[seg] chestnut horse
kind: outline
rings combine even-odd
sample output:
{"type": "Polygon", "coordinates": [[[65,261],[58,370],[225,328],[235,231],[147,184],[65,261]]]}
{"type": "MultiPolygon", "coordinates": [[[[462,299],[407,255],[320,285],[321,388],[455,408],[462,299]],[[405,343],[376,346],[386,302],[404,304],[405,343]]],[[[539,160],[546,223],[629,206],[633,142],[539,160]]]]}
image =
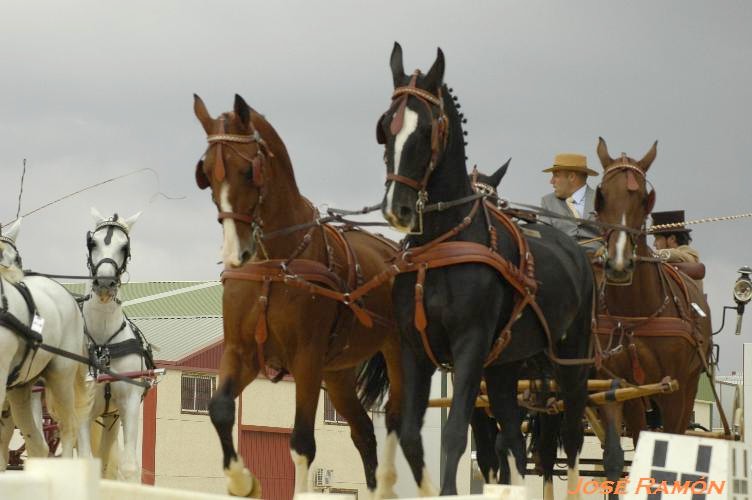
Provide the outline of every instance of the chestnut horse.
{"type": "MultiPolygon", "coordinates": [[[[604,140],[600,137],[597,152],[605,172],[596,193],[595,207],[600,222],[619,226],[606,232],[604,261],[605,281],[601,291],[602,310],[598,320],[598,338],[604,350],[603,378],[620,377],[633,384],[657,383],[667,375],[679,381],[679,390],[673,393],[652,396],[662,413],[664,432],[683,434],[689,425],[700,374],[706,367],[711,343],[711,328],[708,305],[703,294],[692,280],[655,258],[647,245],[645,229],[646,219],[654,204],[655,192],[647,188],[646,174],[656,156],[657,141],[641,160],[637,161],[623,154],[618,160],[611,158],[604,140]],[[696,308],[700,308],[705,314],[699,314],[696,308]]],[[[620,444],[622,404],[617,403],[600,408],[606,429],[604,466],[610,480],[617,480],[622,472],[624,457],[620,444]]],[[[635,443],[641,429],[646,428],[644,409],[641,401],[631,401],[624,405],[624,418],[635,443]]]]}
{"type": "Polygon", "coordinates": [[[318,222],[318,212],[299,192],[285,145],[267,120],[236,95],[233,111],[213,119],[200,98],[194,95],[194,112],[207,134],[209,145],[194,174],[201,190],[210,187],[223,229],[223,283],[224,351],[221,359],[218,386],[208,409],[222,446],[224,468],[230,494],[259,496],[260,482],[244,466],[233,445],[234,400],[258,374],[271,368],[292,374],[296,384],[296,411],[290,443],[292,457],[296,468],[295,493],[307,490],[309,468],[315,456],[314,425],[322,380],[337,412],[346,418],[350,426],[352,439],[363,461],[367,486],[372,491],[379,497],[393,496],[394,472],[401,393],[400,341],[393,319],[390,282],[384,282],[360,300],[350,300],[348,292],[385,270],[397,247],[392,242],[359,230],[336,228],[318,222]],[[385,466],[377,471],[376,444],[372,423],[367,412],[389,386],[386,421],[388,432],[385,466]]]}

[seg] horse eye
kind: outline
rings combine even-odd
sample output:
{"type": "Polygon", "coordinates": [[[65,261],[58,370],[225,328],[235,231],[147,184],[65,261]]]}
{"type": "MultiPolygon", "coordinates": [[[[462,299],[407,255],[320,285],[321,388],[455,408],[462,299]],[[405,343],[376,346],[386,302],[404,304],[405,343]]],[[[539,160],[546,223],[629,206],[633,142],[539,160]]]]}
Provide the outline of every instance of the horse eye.
{"type": "Polygon", "coordinates": [[[253,179],[253,168],[251,167],[244,172],[243,175],[246,181],[251,182],[253,179]]]}

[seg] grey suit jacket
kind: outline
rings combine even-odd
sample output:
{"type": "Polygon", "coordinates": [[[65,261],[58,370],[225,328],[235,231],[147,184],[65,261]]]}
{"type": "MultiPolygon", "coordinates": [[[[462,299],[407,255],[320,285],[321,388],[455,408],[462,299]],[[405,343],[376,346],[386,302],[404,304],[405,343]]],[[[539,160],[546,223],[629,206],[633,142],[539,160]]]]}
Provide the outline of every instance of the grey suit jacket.
{"type": "MultiPolygon", "coordinates": [[[[577,240],[583,240],[593,238],[600,236],[595,228],[576,223],[569,220],[542,216],[540,219],[544,222],[548,223],[577,240]]],[[[557,198],[553,192],[541,198],[541,206],[545,209],[558,214],[571,217],[572,213],[564,200],[557,198]]],[[[585,197],[585,210],[582,218],[588,220],[595,220],[594,206],[595,192],[590,186],[586,186],[585,197]]],[[[594,242],[585,246],[592,249],[598,248],[599,242],[594,242]]]]}

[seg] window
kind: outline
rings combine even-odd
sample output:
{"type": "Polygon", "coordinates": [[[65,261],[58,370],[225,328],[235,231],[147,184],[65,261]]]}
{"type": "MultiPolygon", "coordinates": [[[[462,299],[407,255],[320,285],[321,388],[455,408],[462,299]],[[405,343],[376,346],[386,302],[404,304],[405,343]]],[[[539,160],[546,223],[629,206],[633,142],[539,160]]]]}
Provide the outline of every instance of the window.
{"type": "Polygon", "coordinates": [[[184,373],[181,378],[181,413],[198,414],[208,414],[208,409],[209,401],[216,389],[216,379],[214,376],[198,374],[186,374],[184,373]]]}
{"type": "Polygon", "coordinates": [[[330,399],[326,391],[324,394],[324,423],[329,424],[344,425],[348,425],[347,420],[341,415],[337,413],[335,409],[333,404],[330,399]]]}

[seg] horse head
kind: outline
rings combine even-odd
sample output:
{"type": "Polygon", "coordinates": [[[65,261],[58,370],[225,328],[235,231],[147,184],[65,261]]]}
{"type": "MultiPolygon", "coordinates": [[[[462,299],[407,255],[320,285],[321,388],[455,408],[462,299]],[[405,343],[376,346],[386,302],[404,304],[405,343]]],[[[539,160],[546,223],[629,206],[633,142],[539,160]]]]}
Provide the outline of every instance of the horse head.
{"type": "MultiPolygon", "coordinates": [[[[224,113],[217,118],[211,116],[201,98],[194,94],[194,112],[207,135],[208,146],[204,155],[197,165],[195,175],[199,189],[211,188],[213,200],[218,210],[218,219],[223,228],[223,261],[226,267],[238,267],[255,257],[260,246],[265,225],[264,214],[264,201],[290,200],[292,193],[298,194],[288,154],[281,140],[274,129],[263,116],[251,108],[240,95],[235,95],[234,111],[224,113]]],[[[268,216],[280,215],[278,210],[272,210],[267,206],[268,216]]]]}
{"type": "Polygon", "coordinates": [[[23,278],[22,263],[21,258],[16,246],[16,241],[20,231],[21,221],[21,217],[9,226],[3,227],[0,233],[0,276],[11,282],[18,282],[23,278]]]}
{"type": "Polygon", "coordinates": [[[651,212],[655,202],[655,191],[648,189],[646,174],[656,156],[657,140],[641,160],[637,161],[623,153],[618,159],[610,158],[605,140],[600,137],[597,152],[604,170],[603,178],[596,191],[595,208],[600,222],[631,228],[631,231],[617,228],[608,230],[605,236],[606,249],[605,270],[607,279],[613,283],[630,283],[637,258],[638,243],[644,240],[644,228],[647,215],[651,212]]]}
{"type": "Polygon", "coordinates": [[[481,192],[488,195],[498,195],[498,188],[508,169],[511,159],[510,158],[492,174],[488,175],[478,171],[475,169],[473,173],[470,174],[470,179],[473,189],[477,192],[481,192]]]}
{"type": "Polygon", "coordinates": [[[87,263],[92,279],[92,292],[99,298],[102,303],[107,303],[116,298],[121,281],[121,276],[126,270],[130,257],[130,233],[141,212],[124,219],[116,213],[111,217],[105,218],[93,207],[91,213],[95,223],[94,229],[88,232],[86,237],[88,254],[87,263]]]}
{"type": "Polygon", "coordinates": [[[402,59],[402,48],[395,42],[390,61],[394,87],[391,106],[380,118],[377,124],[377,142],[385,146],[384,159],[387,170],[387,188],[382,207],[383,215],[395,229],[405,232],[411,231],[419,222],[419,218],[428,198],[428,185],[431,175],[441,161],[447,149],[450,121],[457,115],[452,101],[445,98],[448,93],[443,83],[445,65],[443,52],[438,48],[436,59],[426,75],[417,70],[409,77],[404,73],[402,59]]]}

